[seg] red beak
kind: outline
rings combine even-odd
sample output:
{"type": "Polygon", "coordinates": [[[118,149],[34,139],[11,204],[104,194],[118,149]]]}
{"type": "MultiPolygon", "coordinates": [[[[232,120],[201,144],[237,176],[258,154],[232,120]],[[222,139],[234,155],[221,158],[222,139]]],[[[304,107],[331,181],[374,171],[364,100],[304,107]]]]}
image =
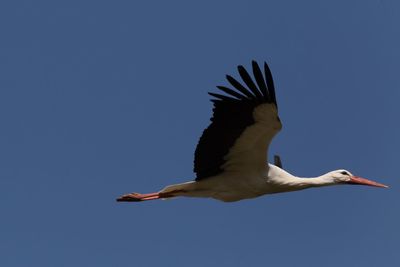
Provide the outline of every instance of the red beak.
{"type": "Polygon", "coordinates": [[[363,178],[356,176],[352,176],[350,179],[349,184],[355,184],[362,185],[373,186],[377,187],[388,188],[388,186],[380,183],[363,178]]]}

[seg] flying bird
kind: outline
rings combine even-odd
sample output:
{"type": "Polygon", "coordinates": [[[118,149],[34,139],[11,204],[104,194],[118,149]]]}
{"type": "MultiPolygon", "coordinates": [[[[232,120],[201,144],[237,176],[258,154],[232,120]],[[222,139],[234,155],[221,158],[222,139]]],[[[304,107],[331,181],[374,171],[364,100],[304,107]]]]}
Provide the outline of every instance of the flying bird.
{"type": "Polygon", "coordinates": [[[239,65],[238,71],[243,83],[229,75],[225,76],[232,87],[216,86],[223,94],[211,93],[213,105],[213,114],[210,125],[204,131],[198,143],[194,157],[194,170],[196,177],[194,181],[170,185],[158,192],[145,194],[135,193],[126,194],[118,198],[117,201],[132,202],[179,197],[195,197],[212,198],[226,202],[230,202],[254,198],[267,194],[286,192],[321,186],[353,184],[380,187],[387,187],[386,185],[362,178],[342,169],[329,172],[318,177],[304,178],[295,176],[282,169],[279,157],[275,157],[275,164],[268,164],[267,154],[268,148],[273,138],[281,129],[282,125],[278,115],[278,108],[272,75],[268,65],[264,62],[263,71],[256,62],[252,60],[252,68],[253,78],[243,66],[239,65]]]}

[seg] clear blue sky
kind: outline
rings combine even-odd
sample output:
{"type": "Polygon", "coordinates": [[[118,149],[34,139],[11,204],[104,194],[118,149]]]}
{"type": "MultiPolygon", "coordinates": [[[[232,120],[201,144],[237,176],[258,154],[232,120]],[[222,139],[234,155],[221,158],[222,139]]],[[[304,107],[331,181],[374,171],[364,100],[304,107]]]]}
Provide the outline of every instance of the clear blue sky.
{"type": "Polygon", "coordinates": [[[396,1],[169,1],[2,1],[0,7],[0,266],[97,266],[211,266],[316,266],[400,266],[399,162],[400,68],[400,4],[396,1]],[[211,104],[206,92],[225,82],[224,74],[235,74],[238,63],[249,66],[252,59],[268,62],[273,72],[284,128],[271,147],[270,154],[279,153],[287,170],[299,176],[315,176],[334,169],[345,168],[356,174],[390,185],[388,190],[357,186],[337,186],[276,195],[229,204],[206,199],[179,199],[132,204],[114,202],[118,195],[134,191],[151,192],[170,184],[192,179],[193,152],[202,131],[209,123],[211,104]]]}

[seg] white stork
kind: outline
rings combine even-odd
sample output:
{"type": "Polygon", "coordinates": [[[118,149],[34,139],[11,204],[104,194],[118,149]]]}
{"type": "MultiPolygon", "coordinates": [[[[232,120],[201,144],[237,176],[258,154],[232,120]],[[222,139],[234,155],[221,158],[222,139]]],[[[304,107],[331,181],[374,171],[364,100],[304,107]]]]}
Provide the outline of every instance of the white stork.
{"type": "Polygon", "coordinates": [[[267,150],[273,138],[280,130],[282,126],[278,114],[278,109],[272,76],[268,65],[264,62],[264,76],[257,63],[253,60],[252,64],[254,81],[243,66],[238,66],[238,71],[244,83],[243,85],[231,76],[225,76],[229,82],[236,90],[221,86],[216,87],[226,94],[209,93],[214,99],[210,100],[214,103],[213,114],[209,127],[205,129],[200,139],[195,152],[194,164],[195,180],[179,184],[170,185],[158,192],[146,194],[133,193],[124,195],[118,198],[117,201],[133,202],[158,199],[163,199],[181,196],[190,197],[209,197],[226,202],[230,202],[253,198],[263,195],[268,194],[299,190],[308,188],[332,185],[349,184],[365,185],[379,187],[388,187],[385,185],[356,176],[347,171],[342,169],[329,172],[318,177],[304,178],[294,176],[284,170],[279,164],[267,164],[267,150]]]}

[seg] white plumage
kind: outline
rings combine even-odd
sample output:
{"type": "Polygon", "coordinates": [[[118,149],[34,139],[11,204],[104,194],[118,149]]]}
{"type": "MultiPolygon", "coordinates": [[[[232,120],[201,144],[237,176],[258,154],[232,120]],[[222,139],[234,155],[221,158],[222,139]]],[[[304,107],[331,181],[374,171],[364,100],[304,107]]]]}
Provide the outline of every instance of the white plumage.
{"type": "Polygon", "coordinates": [[[208,197],[227,202],[253,198],[267,194],[294,191],[314,187],[342,184],[356,184],[383,187],[388,186],[356,176],[345,170],[336,170],[315,178],[301,178],[292,175],[276,165],[268,164],[267,153],[269,145],[282,126],[279,118],[274,86],[271,73],[266,63],[264,63],[264,75],[257,63],[252,61],[254,81],[244,67],[238,66],[239,73],[246,87],[227,74],[227,79],[236,90],[221,86],[217,87],[226,94],[208,93],[214,97],[214,113],[210,125],[203,133],[195,152],[194,170],[197,175],[195,181],[168,186],[158,192],[147,194],[132,193],[121,196],[117,201],[141,201],[182,196],[191,197],[208,197]]]}

